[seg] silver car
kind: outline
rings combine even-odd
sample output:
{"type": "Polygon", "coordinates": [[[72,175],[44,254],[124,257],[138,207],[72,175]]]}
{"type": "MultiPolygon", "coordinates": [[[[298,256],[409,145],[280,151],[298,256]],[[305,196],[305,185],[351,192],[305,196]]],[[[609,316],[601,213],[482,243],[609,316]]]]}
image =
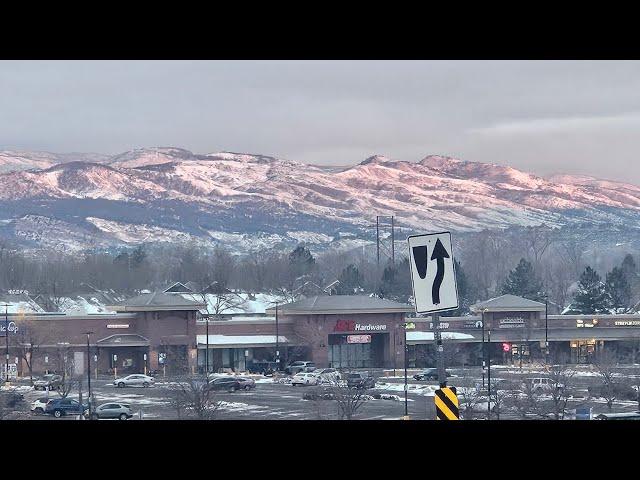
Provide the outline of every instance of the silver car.
{"type": "Polygon", "coordinates": [[[115,403],[108,403],[100,405],[96,408],[95,413],[98,419],[113,419],[126,420],[132,417],[133,415],[129,404],[115,403]]]}
{"type": "Polygon", "coordinates": [[[154,378],[146,375],[140,374],[133,374],[125,377],[120,378],[116,378],[113,383],[116,387],[123,388],[129,386],[137,386],[148,387],[154,384],[154,378]]]}

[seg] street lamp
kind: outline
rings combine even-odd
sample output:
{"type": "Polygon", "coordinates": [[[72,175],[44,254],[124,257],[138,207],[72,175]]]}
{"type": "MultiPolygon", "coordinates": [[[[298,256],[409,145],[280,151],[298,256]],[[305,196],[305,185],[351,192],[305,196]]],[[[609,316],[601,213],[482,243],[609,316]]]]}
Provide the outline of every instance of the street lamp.
{"type": "Polygon", "coordinates": [[[482,309],[481,312],[482,317],[481,321],[482,335],[482,387],[484,390],[485,386],[485,362],[486,358],[485,345],[485,336],[484,332],[485,322],[485,313],[486,309],[482,309]]]}
{"type": "Polygon", "coordinates": [[[408,355],[407,334],[407,330],[411,329],[415,329],[415,323],[411,322],[405,322],[401,325],[404,327],[404,399],[405,409],[404,418],[408,420],[408,373],[407,375],[408,367],[408,355]]]}
{"type": "Polygon", "coordinates": [[[276,338],[276,343],[275,341],[276,349],[276,355],[275,359],[276,365],[276,371],[280,371],[279,345],[279,332],[278,311],[278,304],[276,301],[275,306],[275,316],[276,338]]]}
{"type": "Polygon", "coordinates": [[[91,367],[90,344],[90,335],[95,332],[88,331],[90,332],[85,332],[87,337],[87,369],[88,391],[89,418],[92,419],[92,404],[91,399],[92,401],[91,390],[91,367]]]}
{"type": "Polygon", "coordinates": [[[548,336],[548,295],[545,295],[545,364],[549,365],[548,364],[549,349],[548,336]]]}
{"type": "Polygon", "coordinates": [[[208,379],[209,371],[209,320],[209,316],[207,312],[206,319],[206,335],[205,366],[205,374],[208,379]]]}
{"type": "Polygon", "coordinates": [[[6,384],[9,384],[9,335],[8,312],[8,306],[11,305],[6,303],[2,305],[5,307],[5,332],[6,354],[6,373],[5,380],[6,384]]]}
{"type": "Polygon", "coordinates": [[[491,377],[491,331],[489,328],[488,333],[488,371],[487,369],[488,374],[487,378],[488,400],[488,420],[490,420],[491,414],[491,385],[490,383],[491,377]]]}

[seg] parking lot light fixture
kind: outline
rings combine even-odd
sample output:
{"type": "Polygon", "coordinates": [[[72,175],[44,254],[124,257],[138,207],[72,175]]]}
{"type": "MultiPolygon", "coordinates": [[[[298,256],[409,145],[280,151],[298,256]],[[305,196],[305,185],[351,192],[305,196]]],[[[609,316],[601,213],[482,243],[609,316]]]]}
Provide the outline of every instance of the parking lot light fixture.
{"type": "Polygon", "coordinates": [[[91,391],[91,367],[90,344],[90,335],[95,332],[87,331],[89,332],[85,332],[87,337],[87,369],[88,391],[89,418],[92,419],[92,405],[91,398],[92,400],[91,391]]]}

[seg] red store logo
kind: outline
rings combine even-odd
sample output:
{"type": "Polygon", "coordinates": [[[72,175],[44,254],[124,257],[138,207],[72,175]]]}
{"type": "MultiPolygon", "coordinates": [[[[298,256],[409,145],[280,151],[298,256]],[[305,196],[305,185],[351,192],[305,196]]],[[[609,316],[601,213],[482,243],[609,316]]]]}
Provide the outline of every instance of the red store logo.
{"type": "Polygon", "coordinates": [[[337,320],[334,329],[334,331],[342,332],[351,331],[355,331],[355,326],[356,322],[355,321],[343,320],[337,320]]]}

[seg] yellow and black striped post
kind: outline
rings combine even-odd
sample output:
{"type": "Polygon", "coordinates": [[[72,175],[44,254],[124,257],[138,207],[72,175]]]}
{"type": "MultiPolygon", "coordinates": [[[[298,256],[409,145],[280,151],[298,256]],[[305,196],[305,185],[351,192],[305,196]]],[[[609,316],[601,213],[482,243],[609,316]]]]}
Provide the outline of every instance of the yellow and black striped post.
{"type": "Polygon", "coordinates": [[[457,396],[455,387],[442,387],[435,391],[435,394],[434,398],[437,416],[437,420],[459,420],[459,402],[457,396]]]}

